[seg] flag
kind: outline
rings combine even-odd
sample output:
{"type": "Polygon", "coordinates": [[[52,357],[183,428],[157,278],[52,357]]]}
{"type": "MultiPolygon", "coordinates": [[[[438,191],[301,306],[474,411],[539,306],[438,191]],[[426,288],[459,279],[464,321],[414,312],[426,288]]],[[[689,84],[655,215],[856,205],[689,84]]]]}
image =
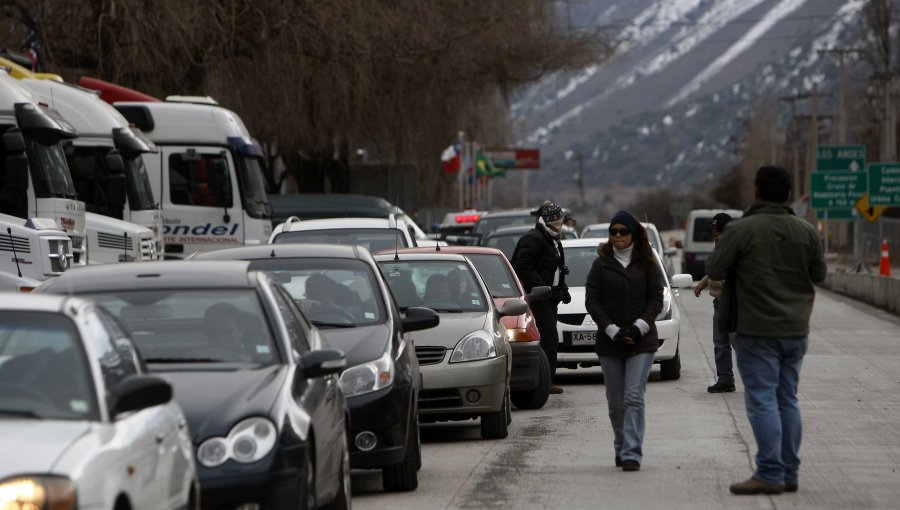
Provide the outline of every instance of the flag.
{"type": "Polygon", "coordinates": [[[453,144],[444,150],[441,156],[443,170],[447,174],[452,174],[460,171],[461,167],[462,159],[460,154],[461,150],[458,144],[453,144]]]}
{"type": "Polygon", "coordinates": [[[497,177],[505,177],[505,169],[499,168],[501,169],[496,168],[488,157],[483,154],[481,150],[478,150],[476,157],[476,175],[480,177],[490,178],[497,177]]]}

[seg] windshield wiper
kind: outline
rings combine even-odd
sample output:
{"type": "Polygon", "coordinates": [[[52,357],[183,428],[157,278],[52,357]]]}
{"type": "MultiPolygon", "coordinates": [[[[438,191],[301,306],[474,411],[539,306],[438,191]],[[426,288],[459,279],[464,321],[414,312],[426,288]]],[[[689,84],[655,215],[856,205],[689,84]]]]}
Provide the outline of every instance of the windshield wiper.
{"type": "Polygon", "coordinates": [[[462,313],[463,311],[462,309],[456,308],[458,309],[437,308],[432,308],[435,312],[440,313],[462,313]]]}
{"type": "Polygon", "coordinates": [[[223,360],[211,358],[186,358],[164,357],[158,358],[149,358],[145,359],[145,362],[150,363],[209,363],[222,362],[223,360]]]}
{"type": "Polygon", "coordinates": [[[313,320],[309,322],[318,327],[322,327],[345,328],[353,328],[358,326],[356,324],[338,323],[333,323],[313,320]]]}
{"type": "Polygon", "coordinates": [[[0,415],[13,416],[28,418],[43,419],[44,417],[30,410],[18,410],[4,409],[0,409],[0,415]]]}

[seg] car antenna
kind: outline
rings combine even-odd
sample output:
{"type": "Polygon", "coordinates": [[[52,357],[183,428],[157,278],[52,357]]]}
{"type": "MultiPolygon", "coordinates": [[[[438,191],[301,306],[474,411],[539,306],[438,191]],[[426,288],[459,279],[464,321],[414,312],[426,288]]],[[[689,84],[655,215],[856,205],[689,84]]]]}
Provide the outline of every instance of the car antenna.
{"type": "Polygon", "coordinates": [[[128,249],[127,244],[129,239],[128,238],[128,234],[127,232],[123,232],[123,236],[124,240],[123,245],[123,262],[128,262],[128,249]]]}
{"type": "Polygon", "coordinates": [[[398,245],[399,243],[398,235],[399,235],[398,229],[394,228],[396,229],[393,229],[395,234],[395,255],[394,259],[395,261],[399,261],[398,245]]]}
{"type": "MultiPolygon", "coordinates": [[[[440,246],[439,241],[437,238],[435,241],[435,250],[436,252],[440,252],[440,246]]],[[[432,218],[432,222],[433,224],[435,220],[434,209],[433,207],[431,208],[432,214],[431,213],[432,218]]]]}
{"type": "Polygon", "coordinates": [[[22,275],[19,264],[19,260],[15,248],[15,243],[13,237],[11,233],[11,228],[7,226],[7,231],[10,241],[14,257],[13,258],[16,264],[17,269],[18,277],[22,278],[22,275]]]}

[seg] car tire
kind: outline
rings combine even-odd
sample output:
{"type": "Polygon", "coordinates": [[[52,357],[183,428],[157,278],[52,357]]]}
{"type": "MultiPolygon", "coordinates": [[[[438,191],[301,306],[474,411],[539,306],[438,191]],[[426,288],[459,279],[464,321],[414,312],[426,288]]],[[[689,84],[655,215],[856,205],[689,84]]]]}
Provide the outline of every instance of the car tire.
{"type": "Polygon", "coordinates": [[[404,454],[403,460],[398,464],[387,466],[382,469],[383,483],[384,490],[388,492],[407,492],[415,490],[418,485],[417,471],[420,464],[420,446],[417,420],[413,417],[407,427],[407,445],[404,454]]]}
{"type": "Polygon", "coordinates": [[[332,502],[324,507],[328,510],[347,510],[351,508],[351,490],[350,469],[348,433],[345,428],[342,447],[340,470],[337,475],[340,481],[337,494],[332,502]]]}
{"type": "Polygon", "coordinates": [[[510,397],[508,389],[504,395],[500,411],[481,415],[481,437],[484,439],[502,439],[508,436],[510,397]]]}
{"type": "Polygon", "coordinates": [[[511,392],[511,402],[519,409],[539,409],[543,407],[548,400],[552,377],[549,362],[544,352],[541,348],[538,352],[539,357],[538,366],[538,378],[537,385],[534,389],[526,391],[517,391],[511,392]]]}
{"type": "Polygon", "coordinates": [[[680,353],[677,348],[675,355],[672,359],[663,361],[660,362],[660,378],[663,380],[676,380],[680,378],[680,353]]]}

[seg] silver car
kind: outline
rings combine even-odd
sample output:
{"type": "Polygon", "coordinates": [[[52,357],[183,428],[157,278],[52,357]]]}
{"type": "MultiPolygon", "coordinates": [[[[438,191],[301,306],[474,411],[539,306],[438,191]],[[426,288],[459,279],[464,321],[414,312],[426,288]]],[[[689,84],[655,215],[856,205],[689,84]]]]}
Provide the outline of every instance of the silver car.
{"type": "Polygon", "coordinates": [[[198,483],[185,416],[172,397],[172,386],[158,377],[147,375],[143,360],[118,322],[101,307],[73,297],[3,294],[0,301],[0,508],[108,509],[113,508],[199,508],[198,483]]]}
{"type": "Polygon", "coordinates": [[[524,314],[528,307],[522,299],[507,300],[499,309],[495,306],[490,293],[473,265],[463,255],[440,253],[407,253],[401,250],[397,253],[376,255],[376,259],[399,307],[403,310],[413,307],[429,307],[440,315],[439,326],[413,338],[424,383],[419,398],[419,417],[421,422],[430,422],[481,418],[481,437],[494,439],[506,437],[511,420],[509,384],[512,358],[506,331],[500,321],[501,316],[524,314]]]}

